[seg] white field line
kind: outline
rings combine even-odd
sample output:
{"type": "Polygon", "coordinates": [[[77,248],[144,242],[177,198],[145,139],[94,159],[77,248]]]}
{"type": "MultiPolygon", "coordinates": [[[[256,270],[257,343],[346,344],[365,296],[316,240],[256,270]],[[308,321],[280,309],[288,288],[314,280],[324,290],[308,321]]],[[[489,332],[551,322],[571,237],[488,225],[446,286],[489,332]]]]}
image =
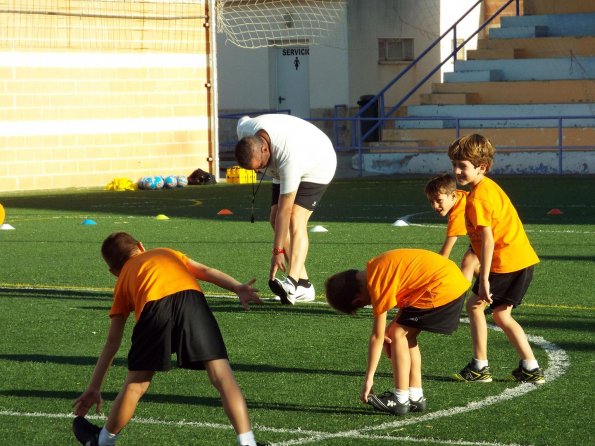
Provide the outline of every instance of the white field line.
{"type": "MultiPolygon", "coordinates": [[[[365,432],[399,428],[405,426],[423,423],[442,418],[482,409],[489,406],[521,396],[539,388],[538,386],[531,384],[520,384],[512,388],[506,389],[498,395],[490,396],[482,400],[470,402],[464,406],[460,406],[429,413],[418,417],[401,419],[350,431],[331,433],[324,435],[319,435],[277,443],[273,446],[285,446],[311,444],[331,438],[357,438],[365,432]]],[[[544,350],[548,357],[548,367],[544,372],[548,383],[562,376],[569,367],[569,358],[563,349],[539,336],[528,335],[529,341],[544,350]]],[[[489,324],[489,328],[496,331],[502,331],[499,327],[489,324]]],[[[496,445],[501,443],[479,443],[475,442],[470,444],[496,445]]],[[[458,444],[450,443],[446,440],[438,444],[458,444]]],[[[468,323],[468,319],[464,318],[460,321],[468,323]]]]}
{"type": "MultiPolygon", "coordinates": [[[[431,437],[420,437],[398,436],[364,434],[356,431],[346,431],[333,436],[338,438],[359,439],[378,441],[405,442],[443,445],[468,446],[530,446],[532,445],[506,444],[502,443],[436,439],[431,437]]],[[[186,420],[174,421],[168,421],[150,418],[140,418],[136,417],[131,421],[137,424],[156,425],[172,427],[225,430],[231,430],[231,426],[227,424],[223,424],[203,422],[195,422],[186,420]]],[[[0,416],[31,418],[62,419],[73,420],[73,415],[69,413],[62,414],[35,412],[20,412],[8,410],[0,410],[0,416]]],[[[299,434],[325,439],[329,438],[328,433],[304,430],[300,429],[286,429],[276,428],[254,425],[253,428],[256,432],[270,432],[296,435],[299,434]]],[[[105,420],[105,416],[95,416],[91,415],[86,417],[91,420],[105,420]]],[[[286,444],[284,443],[279,443],[275,445],[286,444]]]]}
{"type": "MultiPolygon", "coordinates": [[[[360,439],[387,441],[402,441],[426,443],[434,443],[440,445],[515,446],[519,445],[488,442],[470,442],[459,440],[445,440],[430,438],[399,437],[375,435],[367,432],[397,428],[461,414],[477,410],[524,395],[539,388],[532,384],[520,384],[512,388],[506,389],[498,395],[490,396],[482,400],[469,402],[465,405],[442,410],[411,418],[405,418],[359,429],[332,433],[297,429],[286,429],[255,425],[254,431],[282,433],[304,436],[302,438],[271,444],[271,446],[286,446],[312,444],[329,439],[339,438],[360,439]]],[[[548,367],[544,372],[548,383],[562,376],[569,367],[569,358],[564,350],[540,336],[528,335],[529,341],[545,351],[548,357],[548,367]]],[[[183,427],[191,427],[207,429],[230,429],[230,425],[182,420],[178,421],[169,421],[150,418],[138,418],[134,417],[133,422],[141,424],[150,424],[183,427]]],[[[71,419],[73,414],[54,414],[35,412],[20,412],[2,409],[0,416],[59,418],[71,419]]],[[[489,328],[496,331],[503,331],[494,325],[488,324],[489,328]]],[[[90,419],[106,419],[102,416],[89,416],[90,419]]],[[[468,323],[469,319],[463,318],[461,322],[468,323]]]]}
{"type": "MultiPolygon", "coordinates": [[[[436,213],[433,211],[425,211],[417,213],[409,214],[400,217],[396,220],[401,220],[409,224],[407,226],[414,226],[428,228],[440,229],[444,230],[446,228],[446,224],[425,224],[413,223],[409,220],[413,217],[421,215],[431,214],[436,213]]],[[[526,232],[531,233],[543,233],[566,234],[595,234],[595,231],[585,231],[563,230],[537,230],[525,229],[526,232]]],[[[581,205],[582,206],[573,206],[576,207],[586,207],[581,205]]]]}

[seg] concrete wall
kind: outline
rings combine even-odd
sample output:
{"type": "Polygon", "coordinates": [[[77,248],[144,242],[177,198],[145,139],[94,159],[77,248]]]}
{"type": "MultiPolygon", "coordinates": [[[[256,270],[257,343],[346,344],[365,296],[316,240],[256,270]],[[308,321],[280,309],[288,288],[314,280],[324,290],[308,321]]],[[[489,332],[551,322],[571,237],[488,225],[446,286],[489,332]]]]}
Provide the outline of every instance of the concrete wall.
{"type": "MultiPolygon", "coordinates": [[[[554,151],[530,152],[506,152],[496,153],[492,174],[595,174],[595,151],[576,151],[568,150],[563,154],[561,166],[559,159],[558,152],[554,151]]],[[[416,152],[412,153],[367,154],[363,159],[363,170],[369,174],[425,174],[430,175],[443,173],[452,171],[452,166],[445,150],[441,152],[427,153],[416,152]]],[[[352,160],[352,169],[359,169],[359,160],[356,154],[352,160]]]]}
{"type": "MultiPolygon", "coordinates": [[[[343,104],[356,109],[361,95],[375,94],[407,66],[407,62],[378,64],[378,38],[414,38],[414,55],[421,53],[440,33],[440,0],[347,0],[347,13],[344,24],[338,28],[347,36],[335,40],[347,42],[344,47],[310,45],[310,101],[314,116],[324,114],[323,109],[332,110],[335,105],[343,104]]],[[[266,49],[251,49],[239,48],[227,42],[224,34],[217,33],[218,50],[219,110],[225,112],[278,108],[271,86],[275,81],[271,66],[271,53],[266,49]]],[[[387,103],[393,103],[405,91],[410,88],[436,64],[440,56],[439,51],[435,51],[427,62],[411,72],[396,92],[388,94],[387,103]]],[[[439,80],[439,73],[434,79],[439,80]]],[[[457,5],[456,11],[462,9],[457,5]]]]}

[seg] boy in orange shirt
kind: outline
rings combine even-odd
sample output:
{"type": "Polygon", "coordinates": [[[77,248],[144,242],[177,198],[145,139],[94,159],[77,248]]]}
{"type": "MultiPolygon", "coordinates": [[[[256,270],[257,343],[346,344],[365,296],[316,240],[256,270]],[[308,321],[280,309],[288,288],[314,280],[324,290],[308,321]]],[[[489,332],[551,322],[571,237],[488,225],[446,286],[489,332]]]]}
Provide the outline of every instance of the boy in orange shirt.
{"type": "MultiPolygon", "coordinates": [[[[425,192],[426,196],[434,210],[442,217],[447,217],[446,238],[439,253],[448,258],[458,237],[467,235],[467,231],[465,223],[465,210],[468,192],[456,188],[456,180],[451,174],[444,174],[433,178],[425,185],[425,192]]],[[[479,261],[471,246],[465,253],[461,262],[461,269],[465,277],[471,282],[474,275],[477,275],[479,271],[479,261]]]]}
{"type": "Polygon", "coordinates": [[[493,312],[493,320],[502,329],[520,357],[519,367],[511,372],[518,382],[544,383],[545,379],[522,327],[512,316],[512,309],[521,303],[532,279],[534,266],[539,260],[528,239],[516,210],[505,192],[492,180],[485,176],[493,166],[494,148],[488,139],[481,135],[471,134],[458,139],[449,146],[448,154],[453,166],[453,172],[459,184],[471,186],[465,211],[467,228],[473,249],[480,257],[480,274],[472,289],[473,295],[467,300],[466,309],[470,319],[473,345],[473,360],[454,377],[458,380],[470,382],[492,382],[492,374],[488,366],[487,349],[487,325],[483,307],[489,304],[493,312]]]}
{"type": "Polygon", "coordinates": [[[114,290],[114,300],[110,312],[111,324],[105,345],[99,357],[88,388],[75,400],[73,431],[80,443],[89,446],[114,446],[118,435],[134,415],[137,404],[147,389],[156,371],[168,371],[171,367],[171,354],[176,352],[178,367],[197,370],[206,369],[210,380],[221,396],[224,409],[238,436],[238,444],[244,446],[256,446],[245,401],[228,362],[226,349],[219,328],[196,279],[213,283],[237,294],[244,309],[249,310],[249,304],[261,302],[253,287],[254,279],[244,284],[220,271],[194,261],[180,252],[165,248],[145,250],[142,244],[123,231],[109,235],[103,243],[101,251],[110,271],[118,278],[114,290]],[[87,421],[84,417],[93,405],[100,411],[102,401],[100,390],[108,370],[120,346],[127,318],[133,311],[136,321],[128,358],[128,373],[122,389],[113,403],[105,426],[101,428],[87,421]]]}
{"type": "Polygon", "coordinates": [[[338,273],[328,278],[325,285],[327,301],[335,310],[348,314],[355,314],[357,310],[368,305],[372,306],[374,319],[369,344],[366,375],[360,396],[362,402],[370,404],[378,410],[397,415],[404,415],[410,412],[421,412],[427,410],[427,401],[422,392],[421,355],[418,345],[417,337],[422,330],[450,335],[458,327],[465,294],[470,284],[454,262],[434,252],[418,249],[394,249],[369,260],[365,270],[350,270],[338,273]],[[377,396],[373,392],[374,376],[383,349],[392,362],[394,389],[377,396]],[[387,312],[395,307],[399,309],[394,319],[387,325],[387,312]]]}

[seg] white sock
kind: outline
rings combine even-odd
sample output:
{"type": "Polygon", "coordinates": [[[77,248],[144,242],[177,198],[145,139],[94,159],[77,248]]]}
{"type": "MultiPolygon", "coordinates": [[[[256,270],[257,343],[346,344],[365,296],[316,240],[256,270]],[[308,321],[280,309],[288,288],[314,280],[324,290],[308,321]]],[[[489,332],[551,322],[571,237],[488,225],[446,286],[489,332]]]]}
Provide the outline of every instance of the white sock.
{"type": "Polygon", "coordinates": [[[479,360],[475,358],[473,358],[473,360],[472,365],[475,370],[479,371],[488,366],[488,360],[479,360]]]}
{"type": "Polygon", "coordinates": [[[423,389],[421,388],[409,387],[409,399],[412,401],[418,401],[422,399],[423,397],[423,389]]]}
{"type": "Polygon", "coordinates": [[[538,365],[538,361],[535,359],[531,359],[533,360],[522,360],[521,363],[522,366],[525,370],[530,371],[531,371],[539,367],[538,365]]]}
{"type": "Polygon", "coordinates": [[[237,436],[238,444],[242,446],[256,446],[256,443],[255,438],[252,431],[249,431],[245,433],[242,433],[237,436]]]}
{"type": "Polygon", "coordinates": [[[119,434],[113,434],[107,431],[108,430],[104,427],[103,427],[99,434],[98,445],[101,446],[115,446],[118,435],[119,434]]]}
{"type": "Polygon", "coordinates": [[[393,392],[396,398],[399,403],[404,404],[409,402],[409,390],[406,390],[394,389],[393,392]]]}

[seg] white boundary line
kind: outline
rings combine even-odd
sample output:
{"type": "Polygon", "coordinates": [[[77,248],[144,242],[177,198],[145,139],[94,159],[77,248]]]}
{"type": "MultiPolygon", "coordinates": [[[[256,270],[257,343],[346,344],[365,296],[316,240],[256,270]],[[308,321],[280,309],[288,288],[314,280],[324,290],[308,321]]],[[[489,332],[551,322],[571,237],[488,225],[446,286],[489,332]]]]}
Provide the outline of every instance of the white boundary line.
{"type": "MultiPolygon", "coordinates": [[[[520,384],[512,388],[506,389],[500,394],[488,397],[482,400],[470,402],[464,406],[460,406],[429,413],[418,417],[401,419],[355,430],[319,435],[278,443],[274,446],[285,446],[311,444],[327,439],[348,437],[353,438],[359,438],[365,432],[390,429],[422,423],[437,419],[482,409],[486,407],[524,395],[538,388],[538,386],[531,384],[520,384]]],[[[569,359],[567,354],[563,349],[539,336],[528,335],[529,341],[533,343],[544,350],[548,357],[548,367],[544,372],[548,383],[562,376],[569,367],[569,359]]],[[[475,442],[468,444],[485,445],[500,445],[500,443],[479,443],[475,442]]],[[[489,324],[489,328],[496,331],[502,331],[499,327],[489,324]]],[[[449,443],[445,439],[441,444],[467,444],[465,443],[449,443]]],[[[460,321],[468,323],[468,318],[460,321]]]]}
{"type": "MultiPolygon", "coordinates": [[[[465,405],[428,413],[422,416],[400,419],[358,429],[331,433],[327,432],[267,427],[268,426],[253,425],[254,431],[283,433],[305,436],[300,438],[278,443],[272,443],[271,446],[287,446],[312,444],[329,439],[339,438],[376,440],[381,441],[403,441],[425,443],[431,443],[439,445],[482,446],[520,446],[516,444],[509,444],[489,442],[471,442],[460,440],[444,440],[432,438],[408,437],[395,437],[388,435],[375,435],[367,432],[398,428],[461,414],[477,410],[522,396],[538,388],[538,386],[531,384],[520,384],[514,387],[506,389],[500,394],[487,397],[482,400],[469,402],[465,405]]],[[[569,367],[569,359],[567,354],[564,350],[540,336],[528,335],[529,341],[544,350],[548,357],[548,367],[544,373],[547,378],[547,384],[563,375],[569,367]]],[[[189,427],[226,430],[232,428],[228,425],[204,422],[196,422],[184,420],[176,421],[169,421],[150,418],[139,418],[135,417],[132,421],[139,424],[148,424],[183,427],[189,427]]],[[[35,412],[20,412],[4,409],[0,411],[0,416],[33,417],[72,419],[73,414],[55,414],[35,412]]],[[[503,331],[498,327],[488,323],[489,328],[496,331],[503,331]]],[[[89,416],[88,419],[105,419],[105,416],[89,416]]],[[[460,322],[469,323],[469,319],[463,318],[460,322]]]]}

